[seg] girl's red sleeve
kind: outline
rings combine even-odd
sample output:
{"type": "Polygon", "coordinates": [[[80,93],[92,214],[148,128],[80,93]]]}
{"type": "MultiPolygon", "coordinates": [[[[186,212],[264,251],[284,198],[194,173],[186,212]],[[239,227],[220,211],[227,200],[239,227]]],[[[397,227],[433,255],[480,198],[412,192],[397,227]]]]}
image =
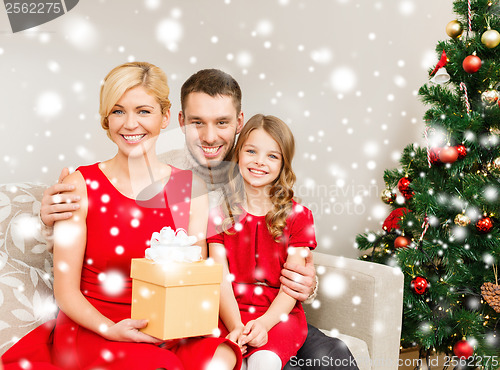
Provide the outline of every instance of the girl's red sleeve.
{"type": "Polygon", "coordinates": [[[293,210],[291,215],[287,224],[287,228],[289,228],[288,235],[288,247],[308,247],[313,250],[317,246],[313,216],[312,212],[307,208],[299,204],[294,202],[293,210]]]}

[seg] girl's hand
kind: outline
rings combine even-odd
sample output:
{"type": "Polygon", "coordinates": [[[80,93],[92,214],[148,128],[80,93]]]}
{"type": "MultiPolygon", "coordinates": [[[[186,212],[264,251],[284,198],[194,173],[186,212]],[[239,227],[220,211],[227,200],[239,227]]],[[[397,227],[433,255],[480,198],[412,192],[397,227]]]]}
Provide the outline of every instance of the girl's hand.
{"type": "Polygon", "coordinates": [[[240,346],[240,347],[242,354],[246,353],[247,347],[246,345],[239,345],[238,339],[240,338],[244,329],[244,327],[242,323],[241,325],[239,325],[230,332],[226,337],[226,339],[228,339],[237,344],[240,346]]]}
{"type": "Polygon", "coordinates": [[[228,339],[234,342],[235,343],[237,343],[237,341],[243,331],[244,327],[243,324],[241,324],[234,328],[226,337],[226,339],[228,339]]]}
{"type": "Polygon", "coordinates": [[[245,326],[239,339],[238,338],[238,343],[240,346],[247,345],[247,344],[253,347],[260,347],[266,344],[268,340],[268,332],[266,328],[262,322],[257,319],[256,320],[252,320],[248,322],[245,326]]]}
{"type": "Polygon", "coordinates": [[[147,326],[148,322],[147,320],[141,320],[125,319],[121,321],[110,326],[105,330],[103,330],[102,334],[106,339],[115,341],[130,342],[160,343],[162,341],[156,338],[144,333],[143,333],[138,330],[147,326]]]}

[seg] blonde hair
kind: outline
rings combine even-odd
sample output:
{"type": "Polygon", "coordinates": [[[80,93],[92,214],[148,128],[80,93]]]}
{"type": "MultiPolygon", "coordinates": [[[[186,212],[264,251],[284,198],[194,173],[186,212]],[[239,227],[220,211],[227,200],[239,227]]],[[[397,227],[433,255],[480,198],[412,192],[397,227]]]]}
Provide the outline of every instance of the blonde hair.
{"type": "Polygon", "coordinates": [[[99,111],[101,118],[101,125],[107,132],[109,137],[109,124],[108,117],[113,107],[126,91],[135,87],[141,86],[154,96],[160,105],[161,109],[162,115],[166,114],[169,109],[171,104],[168,98],[169,92],[169,88],[167,78],[164,72],[158,67],[152,64],[145,62],[130,62],[118,66],[111,70],[104,79],[100,92],[100,106],[99,111]]]}
{"type": "Polygon", "coordinates": [[[238,165],[239,155],[245,142],[254,130],[262,129],[272,137],[277,143],[280,149],[282,156],[282,166],[278,177],[270,186],[269,194],[273,207],[266,215],[267,228],[275,240],[279,239],[286,225],[286,220],[292,210],[294,195],[293,186],[295,182],[296,178],[292,168],[292,161],[295,151],[295,144],[293,135],[287,124],[275,116],[258,114],[248,120],[239,135],[233,155],[229,172],[229,194],[225,197],[226,201],[223,208],[224,218],[222,225],[222,229],[229,234],[229,229],[235,224],[243,212],[241,206],[244,200],[245,192],[243,182],[238,165]]]}

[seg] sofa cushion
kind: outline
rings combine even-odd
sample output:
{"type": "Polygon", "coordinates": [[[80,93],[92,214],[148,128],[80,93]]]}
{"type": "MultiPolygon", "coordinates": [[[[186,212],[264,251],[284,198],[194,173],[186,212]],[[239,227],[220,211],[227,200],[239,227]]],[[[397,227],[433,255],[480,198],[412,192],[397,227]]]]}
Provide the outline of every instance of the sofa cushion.
{"type": "Polygon", "coordinates": [[[53,280],[52,271],[52,255],[46,248],[45,243],[40,231],[39,211],[45,185],[28,183],[0,184],[0,313],[0,355],[13,345],[19,338],[41,324],[56,316],[57,307],[53,298],[52,285],[53,280]]]}
{"type": "Polygon", "coordinates": [[[320,329],[324,334],[329,336],[338,338],[345,343],[351,352],[355,359],[358,366],[359,370],[370,370],[371,368],[370,356],[366,342],[361,339],[357,338],[347,335],[339,333],[335,330],[331,330],[320,329]]]}

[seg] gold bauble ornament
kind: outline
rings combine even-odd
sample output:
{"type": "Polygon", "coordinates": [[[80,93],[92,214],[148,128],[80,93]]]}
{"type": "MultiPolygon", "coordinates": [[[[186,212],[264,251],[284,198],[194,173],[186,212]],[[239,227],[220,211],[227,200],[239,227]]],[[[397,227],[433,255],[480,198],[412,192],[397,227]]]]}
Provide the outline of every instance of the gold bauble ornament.
{"type": "Polygon", "coordinates": [[[388,204],[392,204],[395,200],[396,198],[396,194],[394,193],[389,189],[384,189],[381,194],[381,199],[384,203],[388,204]]]}
{"type": "Polygon", "coordinates": [[[493,167],[498,170],[500,170],[500,157],[497,157],[497,158],[493,160],[493,167]]]}
{"type": "Polygon", "coordinates": [[[487,47],[491,49],[492,48],[494,48],[500,44],[500,34],[497,30],[489,29],[485,32],[484,32],[481,38],[481,42],[487,47]]]}
{"type": "Polygon", "coordinates": [[[463,214],[457,214],[455,218],[454,219],[454,223],[457,225],[462,226],[464,227],[469,225],[471,221],[469,217],[463,214]]]}
{"type": "Polygon", "coordinates": [[[463,32],[463,27],[461,23],[457,20],[453,20],[448,23],[446,27],[446,31],[447,35],[454,39],[455,39],[461,36],[463,32]]]}

